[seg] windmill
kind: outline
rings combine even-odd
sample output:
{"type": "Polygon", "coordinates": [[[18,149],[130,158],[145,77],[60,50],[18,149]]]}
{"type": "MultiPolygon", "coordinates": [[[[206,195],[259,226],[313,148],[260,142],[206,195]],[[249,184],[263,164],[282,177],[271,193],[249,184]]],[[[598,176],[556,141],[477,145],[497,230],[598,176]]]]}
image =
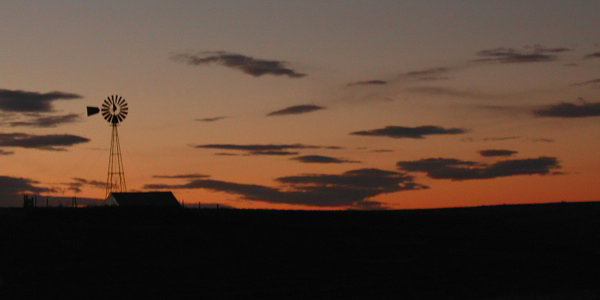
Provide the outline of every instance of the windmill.
{"type": "Polygon", "coordinates": [[[106,197],[112,192],[127,192],[126,186],[118,132],[118,124],[124,120],[128,113],[128,105],[123,97],[116,95],[111,95],[105,99],[101,107],[101,108],[87,106],[87,115],[90,116],[94,115],[100,112],[106,121],[110,123],[112,128],[111,144],[110,149],[108,170],[106,186],[106,197]]]}

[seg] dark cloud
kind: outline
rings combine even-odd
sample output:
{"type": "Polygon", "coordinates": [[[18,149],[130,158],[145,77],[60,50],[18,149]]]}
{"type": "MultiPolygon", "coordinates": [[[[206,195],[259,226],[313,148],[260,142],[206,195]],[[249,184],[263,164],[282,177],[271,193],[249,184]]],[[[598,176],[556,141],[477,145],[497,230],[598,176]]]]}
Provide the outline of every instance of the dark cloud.
{"type": "Polygon", "coordinates": [[[68,115],[54,116],[38,116],[30,120],[26,121],[18,121],[8,122],[11,127],[25,126],[41,128],[45,128],[56,127],[63,124],[73,123],[79,121],[80,117],[78,114],[66,114],[68,115]]]}
{"type": "Polygon", "coordinates": [[[31,148],[43,150],[59,151],[63,151],[65,147],[73,146],[80,143],[84,143],[90,141],[89,139],[82,137],[73,135],[65,134],[39,135],[33,135],[22,133],[0,133],[0,147],[14,147],[31,148]]]}
{"type": "Polygon", "coordinates": [[[272,155],[279,156],[296,155],[300,153],[292,151],[270,150],[266,150],[264,151],[251,151],[247,154],[252,155],[272,155]]]}
{"type": "Polygon", "coordinates": [[[298,106],[293,106],[289,107],[269,113],[268,112],[267,116],[278,116],[283,115],[300,114],[307,113],[319,110],[326,109],[325,107],[314,105],[296,105],[298,106]]]}
{"type": "Polygon", "coordinates": [[[504,157],[511,156],[519,152],[511,150],[491,149],[487,149],[489,150],[485,150],[479,151],[480,155],[486,157],[495,157],[500,156],[504,157]]]}
{"type": "Polygon", "coordinates": [[[231,68],[237,69],[247,74],[257,77],[265,75],[287,76],[291,78],[300,78],[306,76],[306,74],[299,73],[291,69],[286,67],[286,62],[282,61],[257,59],[252,57],[239,54],[229,53],[222,51],[217,51],[213,52],[200,52],[196,54],[177,54],[172,57],[175,61],[180,61],[195,66],[212,64],[216,64],[231,68]]]}
{"type": "Polygon", "coordinates": [[[596,53],[592,53],[584,56],[583,58],[586,59],[600,58],[600,52],[594,52],[596,53]]]}
{"type": "Polygon", "coordinates": [[[7,151],[0,149],[0,155],[11,155],[15,153],[12,151],[7,151]]]}
{"type": "Polygon", "coordinates": [[[60,100],[66,100],[83,98],[80,95],[55,91],[47,93],[29,92],[28,91],[0,89],[0,110],[7,112],[53,112],[53,101],[60,100]]]}
{"type": "Polygon", "coordinates": [[[328,207],[355,207],[359,208],[372,207],[377,203],[368,200],[371,198],[381,194],[407,190],[415,190],[426,189],[427,187],[414,182],[413,177],[404,173],[387,171],[376,169],[360,169],[346,172],[338,175],[322,174],[312,174],[277,178],[276,181],[286,185],[281,188],[276,188],[258,185],[237,183],[214,180],[193,180],[186,184],[180,185],[150,184],[144,187],[148,189],[205,189],[239,195],[246,200],[258,201],[272,203],[281,203],[297,205],[328,207]]]}
{"type": "Polygon", "coordinates": [[[467,131],[465,129],[455,128],[445,128],[438,126],[427,125],[425,126],[412,127],[394,126],[387,126],[384,128],[370,130],[366,131],[362,131],[352,132],[351,135],[370,136],[376,136],[396,138],[410,138],[421,139],[428,135],[438,135],[461,134],[465,133],[467,131]]]}
{"type": "Polygon", "coordinates": [[[0,176],[0,206],[22,206],[23,193],[35,193],[50,192],[51,189],[35,186],[40,182],[29,179],[16,177],[4,176],[0,176]]]}
{"type": "Polygon", "coordinates": [[[213,122],[218,121],[229,117],[223,116],[218,116],[220,117],[203,118],[196,119],[196,121],[201,122],[213,122]]]}
{"type": "Polygon", "coordinates": [[[500,47],[486,50],[482,50],[476,53],[478,56],[485,57],[474,61],[481,62],[515,63],[547,62],[551,61],[555,61],[559,58],[555,55],[549,54],[546,53],[557,53],[571,51],[565,48],[550,48],[538,47],[528,51],[516,50],[518,49],[500,47]]]}
{"type": "Polygon", "coordinates": [[[295,157],[290,159],[295,160],[305,163],[356,163],[359,161],[353,161],[340,158],[331,157],[327,156],[315,155],[307,155],[303,156],[301,156],[295,157]]]}
{"type": "Polygon", "coordinates": [[[353,82],[346,85],[349,87],[353,86],[366,85],[384,85],[388,83],[387,81],[381,80],[369,80],[367,81],[363,81],[353,82]]]}
{"type": "Polygon", "coordinates": [[[478,179],[490,179],[500,177],[523,175],[548,175],[552,170],[560,168],[557,159],[553,157],[538,157],[540,158],[527,159],[507,160],[498,162],[491,165],[481,164],[470,161],[464,161],[456,159],[438,158],[432,158],[413,161],[400,161],[396,164],[401,170],[415,172],[425,172],[428,177],[436,179],[449,179],[455,181],[478,179]]]}
{"type": "Polygon", "coordinates": [[[88,186],[101,189],[105,189],[106,187],[106,183],[101,181],[84,179],[85,178],[79,178],[75,177],[74,179],[73,177],[73,182],[67,183],[64,184],[68,186],[67,189],[76,193],[77,193],[81,192],[81,188],[84,186],[88,186]]]}
{"type": "Polygon", "coordinates": [[[211,176],[202,174],[195,173],[191,174],[187,174],[171,175],[154,175],[153,178],[172,179],[194,179],[207,178],[211,176]]]}
{"type": "Polygon", "coordinates": [[[554,105],[541,109],[533,111],[533,114],[539,117],[549,117],[572,118],[578,118],[585,117],[600,116],[600,102],[592,103],[583,103],[579,104],[563,102],[558,104],[554,105]]]}

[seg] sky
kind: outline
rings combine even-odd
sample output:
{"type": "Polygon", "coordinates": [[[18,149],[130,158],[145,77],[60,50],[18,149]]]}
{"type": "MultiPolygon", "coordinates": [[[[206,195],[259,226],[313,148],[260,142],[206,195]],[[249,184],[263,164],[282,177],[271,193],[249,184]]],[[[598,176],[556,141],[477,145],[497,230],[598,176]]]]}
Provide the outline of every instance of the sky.
{"type": "Polygon", "coordinates": [[[130,112],[118,128],[128,191],[171,191],[185,204],[217,204],[238,208],[265,209],[406,209],[600,200],[600,25],[600,2],[595,0],[495,1],[150,1],[4,1],[0,5],[0,206],[21,206],[23,193],[45,196],[104,199],[111,130],[101,115],[85,116],[86,106],[99,106],[110,94],[125,97],[130,112]]]}

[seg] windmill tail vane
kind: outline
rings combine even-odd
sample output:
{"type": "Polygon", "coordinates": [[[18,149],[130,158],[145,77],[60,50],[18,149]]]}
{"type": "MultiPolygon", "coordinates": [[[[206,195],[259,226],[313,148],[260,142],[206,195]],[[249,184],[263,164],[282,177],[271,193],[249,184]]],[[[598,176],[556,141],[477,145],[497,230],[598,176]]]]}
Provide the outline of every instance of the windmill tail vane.
{"type": "Polygon", "coordinates": [[[106,187],[106,197],[112,192],[125,192],[127,191],[119,138],[117,126],[125,119],[128,113],[128,105],[123,97],[116,95],[112,95],[107,97],[102,104],[101,108],[88,106],[87,109],[87,116],[91,116],[96,114],[101,113],[104,119],[111,124],[112,129],[107,178],[106,187]]]}

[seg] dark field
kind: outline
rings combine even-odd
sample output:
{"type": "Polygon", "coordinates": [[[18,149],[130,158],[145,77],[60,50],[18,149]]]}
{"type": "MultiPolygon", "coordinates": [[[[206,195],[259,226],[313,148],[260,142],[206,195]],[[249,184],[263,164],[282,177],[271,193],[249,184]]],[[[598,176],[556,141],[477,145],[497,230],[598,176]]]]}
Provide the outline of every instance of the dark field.
{"type": "Polygon", "coordinates": [[[0,209],[0,298],[48,298],[53,296],[103,299],[126,298],[203,298],[352,299],[388,298],[393,299],[466,298],[483,299],[596,299],[600,294],[600,203],[557,204],[489,207],[417,211],[335,212],[217,210],[176,209],[170,210],[131,210],[98,208],[82,209],[0,209]]]}

